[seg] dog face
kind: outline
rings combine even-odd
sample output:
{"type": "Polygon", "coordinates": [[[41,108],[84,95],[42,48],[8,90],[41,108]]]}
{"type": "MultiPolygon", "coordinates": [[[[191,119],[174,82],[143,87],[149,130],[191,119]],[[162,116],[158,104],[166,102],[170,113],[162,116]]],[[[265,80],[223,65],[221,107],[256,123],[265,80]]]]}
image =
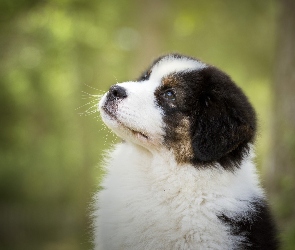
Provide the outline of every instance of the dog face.
{"type": "Polygon", "coordinates": [[[256,126],[255,112],[246,97],[227,75],[216,68],[193,58],[175,54],[172,54],[158,58],[141,77],[136,81],[125,82],[112,86],[100,101],[99,106],[103,121],[119,136],[128,141],[139,144],[151,150],[164,149],[172,150],[178,163],[188,163],[198,166],[213,166],[216,162],[228,169],[232,169],[238,165],[248,150],[249,144],[254,141],[256,126]]]}

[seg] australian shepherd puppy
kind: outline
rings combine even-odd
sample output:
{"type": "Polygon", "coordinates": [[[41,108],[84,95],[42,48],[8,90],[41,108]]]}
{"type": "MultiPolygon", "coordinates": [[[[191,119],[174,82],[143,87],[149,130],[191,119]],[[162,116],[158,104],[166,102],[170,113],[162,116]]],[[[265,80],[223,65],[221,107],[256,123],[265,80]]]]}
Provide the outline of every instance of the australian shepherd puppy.
{"type": "Polygon", "coordinates": [[[250,103],[240,88],[236,86],[229,76],[218,69],[193,58],[176,54],[169,54],[158,59],[135,81],[124,82],[112,86],[99,102],[99,108],[103,121],[112,130],[124,140],[111,150],[105,162],[106,174],[102,182],[102,189],[95,198],[95,248],[103,250],[164,250],[251,249],[277,249],[276,232],[263,191],[259,183],[253,159],[254,155],[253,146],[256,130],[256,115],[250,103]]]}

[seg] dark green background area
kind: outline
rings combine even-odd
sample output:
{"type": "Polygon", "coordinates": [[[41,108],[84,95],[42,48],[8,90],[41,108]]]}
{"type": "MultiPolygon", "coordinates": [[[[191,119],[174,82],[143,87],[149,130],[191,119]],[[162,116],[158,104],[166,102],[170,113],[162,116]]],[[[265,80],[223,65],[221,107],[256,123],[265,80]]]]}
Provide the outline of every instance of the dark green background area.
{"type": "MultiPolygon", "coordinates": [[[[276,1],[250,0],[245,1],[227,0],[170,1],[144,0],[117,1],[113,0],[57,0],[45,1],[23,0],[0,0],[0,203],[0,249],[10,250],[19,249],[62,250],[91,249],[91,229],[90,211],[92,195],[97,190],[101,174],[102,153],[118,140],[102,123],[95,108],[99,98],[113,83],[134,79],[158,56],[170,52],[178,52],[199,58],[226,71],[246,93],[258,112],[259,122],[259,133],[257,145],[257,163],[263,179],[268,170],[266,159],[269,153],[271,141],[271,105],[274,93],[272,87],[275,52],[277,37],[277,23],[280,7],[276,1]]],[[[295,243],[291,236],[286,240],[288,249],[295,249],[295,243]]],[[[285,183],[294,187],[294,176],[285,183]]],[[[286,231],[284,235],[295,235],[294,231],[286,231]]]]}

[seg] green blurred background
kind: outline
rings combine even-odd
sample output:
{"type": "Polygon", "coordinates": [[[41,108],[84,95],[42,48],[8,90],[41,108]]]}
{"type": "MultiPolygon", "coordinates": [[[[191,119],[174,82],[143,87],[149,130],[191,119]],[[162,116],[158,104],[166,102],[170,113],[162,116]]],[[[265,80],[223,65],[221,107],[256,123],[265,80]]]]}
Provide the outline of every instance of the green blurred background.
{"type": "Polygon", "coordinates": [[[97,189],[100,177],[100,164],[104,150],[117,140],[115,136],[105,129],[96,110],[97,97],[115,83],[136,78],[154,58],[164,53],[177,52],[197,57],[226,71],[244,90],[257,110],[259,121],[259,132],[257,146],[257,164],[280,228],[284,249],[295,249],[295,190],[294,161],[295,150],[294,117],[288,113],[294,110],[294,91],[295,80],[290,81],[294,87],[282,88],[281,77],[292,73],[295,68],[294,53],[295,39],[286,29],[291,28],[286,23],[293,22],[295,7],[291,0],[210,0],[161,0],[131,0],[127,1],[111,0],[0,0],[0,172],[0,249],[82,250],[91,248],[91,231],[90,208],[92,195],[97,189]],[[282,115],[281,98],[287,107],[287,116],[282,115]],[[287,52],[281,52],[288,46],[287,52]],[[290,45],[281,46],[284,42],[290,45]],[[284,73],[285,68],[291,69],[284,73]]]}

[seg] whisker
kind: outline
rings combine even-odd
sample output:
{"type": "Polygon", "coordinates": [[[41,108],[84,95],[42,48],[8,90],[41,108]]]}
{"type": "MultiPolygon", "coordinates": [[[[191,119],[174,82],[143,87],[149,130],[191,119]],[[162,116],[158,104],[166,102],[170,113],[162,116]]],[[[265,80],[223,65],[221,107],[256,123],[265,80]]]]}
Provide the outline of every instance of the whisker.
{"type": "MultiPolygon", "coordinates": [[[[89,116],[95,114],[94,119],[99,122],[101,126],[98,130],[102,132],[103,134],[104,142],[104,146],[116,143],[116,137],[114,133],[103,123],[97,107],[100,100],[104,95],[105,91],[97,89],[93,87],[86,84],[84,84],[88,87],[96,91],[98,91],[103,94],[91,94],[87,92],[83,91],[82,92],[82,99],[91,100],[86,103],[82,105],[75,109],[76,110],[83,108],[83,107],[87,107],[87,108],[86,111],[78,113],[81,116],[89,116]],[[89,107],[86,106],[91,106],[89,107]]],[[[117,83],[118,83],[117,79],[115,78],[117,83]]]]}
{"type": "Polygon", "coordinates": [[[113,75],[113,76],[115,79],[117,84],[118,84],[118,80],[117,80],[116,76],[113,75]]]}
{"type": "Polygon", "coordinates": [[[103,91],[101,90],[96,88],[89,85],[85,83],[84,84],[84,85],[94,90],[99,91],[103,91]]]}
{"type": "Polygon", "coordinates": [[[103,95],[103,94],[94,95],[86,92],[84,91],[80,91],[83,93],[87,95],[87,96],[94,97],[99,97],[103,95]]]}
{"type": "Polygon", "coordinates": [[[83,116],[81,115],[86,116],[91,115],[97,113],[97,111],[95,110],[91,111],[85,112],[84,113],[80,113],[80,116],[83,116]]]}
{"type": "MultiPolygon", "coordinates": [[[[92,101],[85,103],[87,104],[82,105],[75,109],[76,110],[77,110],[90,104],[97,103],[97,100],[92,100],[92,101]]],[[[92,108],[94,106],[93,104],[92,108]]]]}
{"type": "Polygon", "coordinates": [[[82,95],[82,99],[89,99],[98,100],[104,95],[87,96],[89,95],[82,95]]]}
{"type": "Polygon", "coordinates": [[[88,111],[80,113],[78,114],[81,116],[88,116],[94,114],[98,112],[97,110],[91,110],[93,111],[88,111]]]}
{"type": "Polygon", "coordinates": [[[96,112],[97,110],[97,104],[94,105],[88,108],[85,112],[87,112],[93,108],[95,108],[96,112]]]}

